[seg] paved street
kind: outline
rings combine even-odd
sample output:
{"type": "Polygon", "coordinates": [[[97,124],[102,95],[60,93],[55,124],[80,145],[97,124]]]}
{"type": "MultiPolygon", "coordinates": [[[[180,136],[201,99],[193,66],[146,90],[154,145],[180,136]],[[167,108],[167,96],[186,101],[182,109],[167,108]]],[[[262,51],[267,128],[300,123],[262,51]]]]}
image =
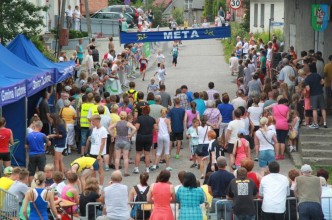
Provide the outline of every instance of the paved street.
{"type": "MultiPolygon", "coordinates": [[[[166,57],[166,68],[167,74],[165,83],[166,85],[166,89],[171,95],[175,95],[175,90],[185,83],[188,86],[189,90],[193,92],[207,90],[208,82],[213,81],[215,84],[217,90],[221,93],[228,92],[232,100],[235,96],[236,88],[234,81],[235,77],[230,75],[227,62],[226,64],[224,61],[222,46],[219,40],[208,40],[184,41],[180,48],[177,67],[172,67],[171,64],[170,48],[172,44],[171,42],[163,43],[158,43],[160,49],[166,48],[163,52],[166,57]]],[[[189,160],[189,154],[188,143],[185,139],[184,144],[184,149],[182,150],[180,159],[174,159],[174,152],[171,161],[171,167],[173,168],[171,182],[178,185],[177,175],[178,171],[183,170],[194,172],[197,178],[199,176],[199,172],[197,169],[189,168],[191,164],[189,160]]],[[[150,79],[153,75],[156,69],[154,66],[149,68],[146,77],[146,81],[142,82],[140,77],[136,79],[137,89],[145,92],[150,79]]],[[[293,165],[287,154],[285,160],[281,162],[281,172],[286,175],[289,169],[293,169],[293,165]]],[[[139,175],[132,174],[128,177],[125,177],[123,182],[129,186],[139,183],[139,175]]],[[[69,163],[79,156],[75,151],[72,155],[65,157],[64,161],[68,168],[69,163]]],[[[107,49],[107,41],[101,41],[99,50],[101,54],[105,52],[103,48],[107,49]]],[[[154,182],[160,169],[150,173],[150,183],[154,182]]],[[[110,178],[111,171],[105,173],[106,174],[104,186],[106,185],[110,178]]],[[[140,171],[144,171],[143,162],[140,167],[140,171]]],[[[256,161],[255,165],[255,169],[258,170],[258,165],[256,161]]],[[[133,165],[130,165],[130,172],[133,168],[133,165]]],[[[161,164],[161,168],[164,168],[165,164],[161,164]]],[[[49,161],[51,162],[51,157],[48,157],[49,161]]],[[[117,49],[119,44],[115,44],[117,49]]],[[[153,56],[150,60],[155,60],[153,56]]],[[[133,155],[134,151],[132,151],[132,159],[133,155]]]]}

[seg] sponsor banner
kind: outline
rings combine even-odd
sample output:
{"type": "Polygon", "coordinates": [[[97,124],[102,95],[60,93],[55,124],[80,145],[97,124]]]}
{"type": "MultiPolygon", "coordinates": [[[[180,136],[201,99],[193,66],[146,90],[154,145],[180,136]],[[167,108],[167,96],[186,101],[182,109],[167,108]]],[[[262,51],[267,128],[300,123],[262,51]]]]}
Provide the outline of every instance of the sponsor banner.
{"type": "Polygon", "coordinates": [[[164,41],[187,40],[196,40],[216,38],[226,38],[231,36],[231,26],[225,26],[223,27],[202,28],[196,29],[191,29],[171,31],[162,31],[140,32],[120,32],[120,40],[121,44],[140,42],[157,42],[164,41]]]}

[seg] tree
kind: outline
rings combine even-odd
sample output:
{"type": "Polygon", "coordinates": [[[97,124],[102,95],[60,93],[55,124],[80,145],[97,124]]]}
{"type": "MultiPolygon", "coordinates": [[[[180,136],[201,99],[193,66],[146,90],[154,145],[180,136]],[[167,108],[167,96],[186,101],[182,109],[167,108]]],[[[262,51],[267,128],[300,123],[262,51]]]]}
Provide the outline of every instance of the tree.
{"type": "Polygon", "coordinates": [[[244,8],[245,12],[245,17],[244,15],[243,22],[241,24],[242,28],[246,30],[245,31],[249,32],[250,30],[250,0],[243,0],[242,3],[242,7],[244,8]]]}
{"type": "Polygon", "coordinates": [[[178,25],[183,24],[184,16],[183,17],[184,13],[183,9],[177,8],[175,8],[172,13],[173,20],[174,18],[175,20],[176,21],[178,25]]]}
{"type": "MultiPolygon", "coordinates": [[[[212,13],[213,15],[212,2],[211,0],[205,0],[204,5],[203,17],[204,15],[205,17],[208,21],[212,21],[213,20],[212,13]]],[[[196,22],[200,22],[199,20],[196,22]]]]}
{"type": "Polygon", "coordinates": [[[44,17],[40,12],[47,12],[47,6],[36,6],[26,0],[0,0],[0,42],[3,44],[13,39],[16,35],[21,33],[29,36],[38,35],[41,31],[41,27],[45,26],[43,22],[44,17]]]}

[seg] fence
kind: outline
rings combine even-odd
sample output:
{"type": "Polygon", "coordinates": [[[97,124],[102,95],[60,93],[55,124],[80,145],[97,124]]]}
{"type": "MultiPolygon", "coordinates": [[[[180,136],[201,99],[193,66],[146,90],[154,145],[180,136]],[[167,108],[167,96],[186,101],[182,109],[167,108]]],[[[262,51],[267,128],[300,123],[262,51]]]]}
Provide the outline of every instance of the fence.
{"type": "Polygon", "coordinates": [[[0,188],[0,219],[3,220],[8,220],[19,219],[19,214],[20,206],[19,201],[16,195],[12,194],[7,191],[0,188]]]}
{"type": "MultiPolygon", "coordinates": [[[[91,18],[91,29],[92,35],[99,37],[119,36],[119,22],[106,19],[103,19],[91,18]]],[[[87,32],[87,30],[86,19],[84,18],[82,19],[81,20],[81,31],[83,31],[87,32]]]]}

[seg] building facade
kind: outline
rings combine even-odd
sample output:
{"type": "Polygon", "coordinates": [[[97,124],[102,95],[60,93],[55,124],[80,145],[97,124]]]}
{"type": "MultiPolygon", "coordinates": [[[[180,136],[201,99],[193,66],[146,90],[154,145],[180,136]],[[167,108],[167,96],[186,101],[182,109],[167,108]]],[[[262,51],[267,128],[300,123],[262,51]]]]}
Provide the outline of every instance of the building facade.
{"type": "Polygon", "coordinates": [[[328,56],[332,54],[332,43],[331,39],[332,34],[331,11],[329,15],[329,20],[327,24],[327,27],[324,31],[320,32],[314,30],[311,23],[312,16],[311,15],[311,10],[312,4],[327,4],[331,10],[332,4],[331,0],[292,0],[294,1],[285,0],[284,2],[286,10],[285,11],[285,24],[284,28],[285,42],[285,48],[289,48],[289,46],[294,46],[298,55],[302,51],[307,51],[311,49],[322,52],[324,60],[327,62],[328,60],[328,56]]]}
{"type": "Polygon", "coordinates": [[[254,33],[259,32],[265,32],[272,31],[276,29],[283,29],[284,23],[284,11],[285,9],[284,4],[284,0],[250,0],[250,31],[254,33]]]}

